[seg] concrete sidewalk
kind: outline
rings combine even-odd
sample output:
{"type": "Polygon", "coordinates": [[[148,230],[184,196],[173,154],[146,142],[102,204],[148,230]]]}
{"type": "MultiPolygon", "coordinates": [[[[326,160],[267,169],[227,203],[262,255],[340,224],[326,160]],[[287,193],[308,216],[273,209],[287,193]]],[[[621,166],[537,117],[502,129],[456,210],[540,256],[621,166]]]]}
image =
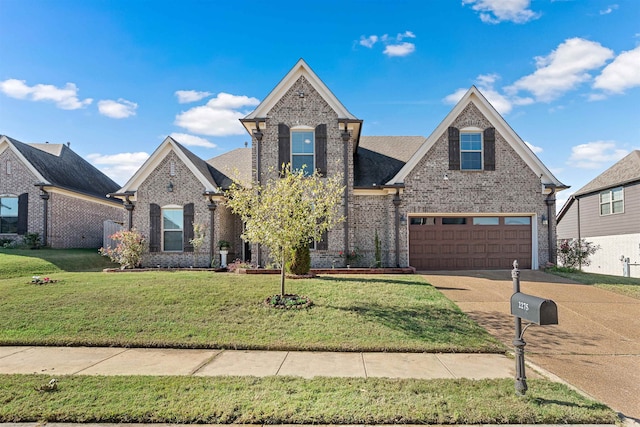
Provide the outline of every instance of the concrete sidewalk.
{"type": "MultiPolygon", "coordinates": [[[[335,377],[376,377],[430,379],[439,378],[470,378],[475,379],[498,378],[515,378],[515,361],[506,356],[498,354],[365,353],[260,351],[177,349],[156,349],[93,347],[46,347],[8,346],[0,348],[0,374],[90,375],[119,375],[242,376],[296,376],[311,378],[316,376],[335,377]]],[[[530,370],[527,377],[535,378],[536,374],[530,370]]]]}

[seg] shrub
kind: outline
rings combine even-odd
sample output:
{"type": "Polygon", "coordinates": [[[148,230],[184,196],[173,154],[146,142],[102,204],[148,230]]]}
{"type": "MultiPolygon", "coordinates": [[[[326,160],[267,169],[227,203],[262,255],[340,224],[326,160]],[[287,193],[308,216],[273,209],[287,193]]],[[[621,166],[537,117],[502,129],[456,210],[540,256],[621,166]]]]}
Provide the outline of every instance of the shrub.
{"type": "Polygon", "coordinates": [[[599,245],[594,245],[584,239],[561,239],[558,244],[558,256],[560,263],[564,267],[572,269],[578,269],[582,266],[588,266],[591,262],[588,258],[601,248],[599,245]]]}
{"type": "Polygon", "coordinates": [[[110,258],[114,262],[120,264],[122,269],[129,268],[133,268],[139,266],[146,246],[146,242],[143,236],[133,228],[131,231],[120,231],[113,234],[110,238],[118,242],[115,248],[100,248],[99,253],[110,258]]]}
{"type": "Polygon", "coordinates": [[[23,238],[24,244],[30,247],[31,248],[39,248],[41,243],[41,238],[39,234],[40,233],[35,232],[33,233],[26,233],[23,238]]]}
{"type": "Polygon", "coordinates": [[[290,258],[286,264],[286,269],[288,273],[296,275],[305,275],[309,273],[311,263],[310,252],[308,245],[303,245],[291,251],[291,255],[290,258]]]}

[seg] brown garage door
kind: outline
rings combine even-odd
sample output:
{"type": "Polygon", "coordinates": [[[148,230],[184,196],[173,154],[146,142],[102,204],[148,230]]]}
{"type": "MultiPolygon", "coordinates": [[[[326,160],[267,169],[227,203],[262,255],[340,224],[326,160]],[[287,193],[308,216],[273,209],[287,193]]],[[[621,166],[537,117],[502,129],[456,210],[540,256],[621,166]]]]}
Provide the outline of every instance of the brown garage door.
{"type": "Polygon", "coordinates": [[[514,260],[518,260],[520,268],[531,268],[531,252],[532,246],[531,217],[473,217],[469,216],[447,217],[419,216],[421,217],[410,217],[409,234],[409,243],[410,265],[420,270],[510,269],[514,260]]]}

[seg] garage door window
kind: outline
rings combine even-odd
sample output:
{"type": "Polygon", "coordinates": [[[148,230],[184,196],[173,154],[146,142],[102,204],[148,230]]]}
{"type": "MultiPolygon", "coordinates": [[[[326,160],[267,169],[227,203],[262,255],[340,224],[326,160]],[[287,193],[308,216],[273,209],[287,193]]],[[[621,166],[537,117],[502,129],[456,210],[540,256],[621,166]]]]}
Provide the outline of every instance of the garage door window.
{"type": "Polygon", "coordinates": [[[410,225],[435,225],[435,218],[433,217],[414,217],[410,218],[410,225]]]}
{"type": "Polygon", "coordinates": [[[529,217],[505,217],[505,225],[530,225],[531,223],[531,218],[529,217]]]}
{"type": "Polygon", "coordinates": [[[474,217],[473,220],[473,225],[499,225],[499,217],[474,217]]]}
{"type": "Polygon", "coordinates": [[[467,222],[467,218],[463,217],[446,217],[442,218],[442,224],[445,225],[465,225],[467,222]]]}

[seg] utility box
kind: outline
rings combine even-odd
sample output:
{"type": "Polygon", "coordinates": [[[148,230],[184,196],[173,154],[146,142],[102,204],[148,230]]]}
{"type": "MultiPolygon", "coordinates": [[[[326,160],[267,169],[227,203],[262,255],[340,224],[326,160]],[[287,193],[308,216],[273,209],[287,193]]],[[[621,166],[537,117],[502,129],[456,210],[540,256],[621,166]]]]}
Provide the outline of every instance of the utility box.
{"type": "Polygon", "coordinates": [[[515,292],[511,298],[511,314],[522,319],[541,325],[553,325],[558,324],[557,306],[555,302],[551,300],[538,297],[519,292],[515,292]]]}

